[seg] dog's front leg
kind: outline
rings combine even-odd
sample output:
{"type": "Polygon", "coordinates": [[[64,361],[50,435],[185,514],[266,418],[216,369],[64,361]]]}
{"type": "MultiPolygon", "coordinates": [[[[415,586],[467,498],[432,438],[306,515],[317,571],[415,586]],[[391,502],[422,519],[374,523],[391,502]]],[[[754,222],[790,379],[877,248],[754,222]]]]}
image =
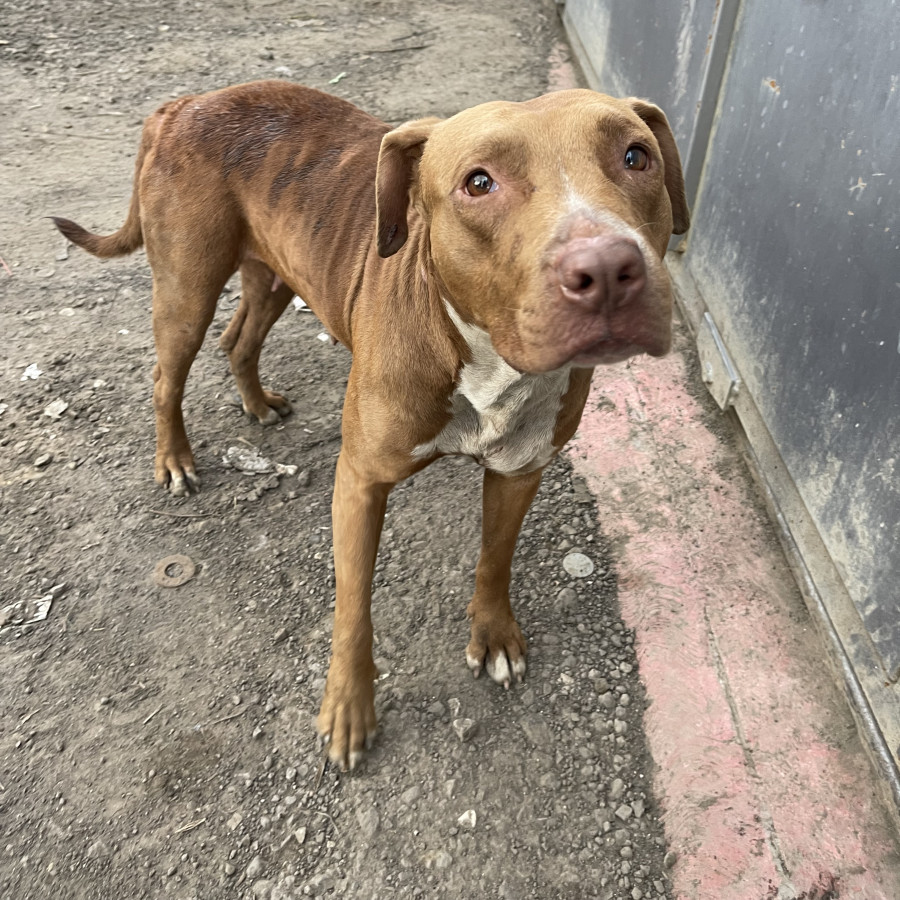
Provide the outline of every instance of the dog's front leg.
{"type": "Polygon", "coordinates": [[[471,639],[466,651],[467,663],[477,677],[484,666],[493,680],[508,688],[512,677],[521,680],[526,668],[525,658],[526,644],[511,608],[509,593],[512,560],[518,535],[526,513],[537,491],[541,479],[542,469],[519,476],[505,476],[487,469],[484,476],[482,537],[481,554],[477,565],[475,593],[467,609],[471,624],[471,639]]]}
{"type": "Polygon", "coordinates": [[[336,584],[336,601],[332,643],[332,656],[321,709],[317,721],[318,732],[329,744],[329,758],[343,769],[353,768],[362,757],[367,743],[374,735],[376,724],[374,705],[374,683],[377,673],[372,654],[371,584],[388,495],[394,484],[374,481],[360,472],[345,447],[338,458],[333,501],[334,557],[336,584]]]}

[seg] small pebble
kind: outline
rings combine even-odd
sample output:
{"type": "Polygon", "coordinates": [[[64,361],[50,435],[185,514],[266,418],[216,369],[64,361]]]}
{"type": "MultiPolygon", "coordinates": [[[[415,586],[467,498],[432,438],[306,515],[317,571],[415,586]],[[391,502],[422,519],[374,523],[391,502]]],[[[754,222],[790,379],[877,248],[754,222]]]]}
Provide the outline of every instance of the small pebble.
{"type": "Polygon", "coordinates": [[[452,727],[460,741],[465,742],[471,739],[477,730],[477,723],[471,719],[467,718],[459,718],[453,720],[452,727]]]}
{"type": "Polygon", "coordinates": [[[68,409],[68,403],[59,399],[50,403],[44,410],[44,415],[54,419],[59,419],[64,412],[68,409]]]}
{"type": "Polygon", "coordinates": [[[248,879],[257,879],[262,873],[264,866],[262,858],[257,855],[251,861],[248,865],[245,874],[248,879]]]}
{"type": "Polygon", "coordinates": [[[589,576],[594,570],[594,565],[590,558],[581,553],[574,552],[568,554],[563,561],[563,567],[567,573],[575,577],[583,578],[589,576]]]}
{"type": "Polygon", "coordinates": [[[357,812],[357,820],[361,834],[366,838],[370,839],[375,835],[379,828],[380,824],[380,818],[378,813],[375,809],[368,807],[357,812]]]}
{"type": "Polygon", "coordinates": [[[452,862],[452,856],[447,852],[443,850],[439,850],[432,854],[428,854],[425,859],[425,865],[427,869],[434,868],[440,870],[446,869],[452,862]]]}
{"type": "Polygon", "coordinates": [[[623,796],[625,787],[624,782],[619,778],[614,778],[611,784],[609,792],[609,800],[618,800],[623,796]]]}
{"type": "Polygon", "coordinates": [[[402,793],[400,797],[401,802],[406,806],[409,806],[416,802],[421,796],[421,789],[418,785],[414,785],[402,793]]]}

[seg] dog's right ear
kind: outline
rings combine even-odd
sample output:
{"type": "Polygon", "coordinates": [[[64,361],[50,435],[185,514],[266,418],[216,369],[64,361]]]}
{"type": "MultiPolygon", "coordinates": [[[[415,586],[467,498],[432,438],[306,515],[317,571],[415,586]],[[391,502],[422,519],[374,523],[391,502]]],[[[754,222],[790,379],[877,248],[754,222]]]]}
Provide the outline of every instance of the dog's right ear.
{"type": "Polygon", "coordinates": [[[416,168],[423,152],[424,146],[434,127],[440,120],[436,118],[428,118],[408,122],[387,133],[382,140],[377,166],[376,183],[377,227],[377,247],[379,255],[384,258],[391,256],[403,246],[408,236],[407,218],[410,193],[416,168]]]}

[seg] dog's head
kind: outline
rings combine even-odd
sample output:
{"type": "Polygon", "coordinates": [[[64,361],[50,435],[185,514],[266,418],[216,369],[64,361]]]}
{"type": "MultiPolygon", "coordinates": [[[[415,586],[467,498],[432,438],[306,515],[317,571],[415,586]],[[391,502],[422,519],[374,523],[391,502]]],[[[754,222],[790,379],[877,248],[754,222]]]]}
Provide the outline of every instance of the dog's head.
{"type": "Polygon", "coordinates": [[[460,318],[487,331],[497,352],[519,372],[545,372],[569,363],[585,367],[619,361],[640,352],[663,356],[670,347],[672,297],[669,279],[662,261],[670,236],[688,230],[689,218],[678,151],[665,116],[658,107],[638,99],[617,100],[585,89],[550,94],[524,103],[495,102],[477,106],[444,121],[432,119],[409,122],[386,134],[382,143],[377,172],[378,250],[383,258],[397,252],[407,239],[410,202],[426,222],[435,274],[460,318]]]}

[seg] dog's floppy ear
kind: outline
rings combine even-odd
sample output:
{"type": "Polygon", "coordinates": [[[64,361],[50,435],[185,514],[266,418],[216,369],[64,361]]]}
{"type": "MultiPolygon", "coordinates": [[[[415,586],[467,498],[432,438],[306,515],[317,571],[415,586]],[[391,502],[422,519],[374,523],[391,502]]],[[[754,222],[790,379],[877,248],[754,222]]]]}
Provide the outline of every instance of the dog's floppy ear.
{"type": "Polygon", "coordinates": [[[407,240],[408,234],[407,218],[410,190],[412,186],[415,170],[431,131],[440,120],[436,118],[427,118],[408,122],[387,133],[382,140],[377,166],[376,183],[377,227],[377,248],[380,256],[386,258],[397,252],[407,240]]]}
{"type": "Polygon", "coordinates": [[[684,234],[690,225],[690,214],[686,199],[681,161],[674,137],[666,117],[662,110],[650,102],[636,98],[630,98],[628,102],[637,115],[645,122],[655,136],[663,157],[665,170],[665,184],[671,204],[673,217],[673,234],[684,234]]]}

